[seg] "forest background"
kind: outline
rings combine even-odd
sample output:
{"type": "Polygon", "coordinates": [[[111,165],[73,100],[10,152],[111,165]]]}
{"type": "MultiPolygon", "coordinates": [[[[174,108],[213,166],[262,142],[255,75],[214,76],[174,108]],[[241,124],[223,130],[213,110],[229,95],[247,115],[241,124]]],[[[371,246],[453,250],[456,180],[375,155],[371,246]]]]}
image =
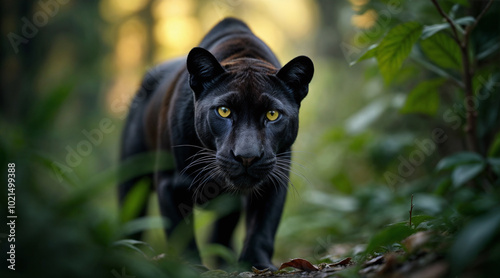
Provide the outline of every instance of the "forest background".
{"type": "MultiPolygon", "coordinates": [[[[131,221],[142,193],[138,191],[125,211],[119,212],[116,195],[117,170],[125,166],[133,174],[153,166],[144,159],[121,166],[118,162],[119,138],[130,103],[145,72],[164,60],[186,54],[214,24],[229,15],[240,18],[273,49],[283,63],[298,55],[310,56],[315,64],[315,75],[301,109],[299,136],[294,146],[292,184],[277,237],[274,260],[276,265],[296,256],[315,263],[353,257],[357,260],[400,249],[411,255],[429,249],[446,265],[444,275],[466,272],[487,274],[496,269],[495,263],[500,259],[500,132],[499,50],[500,46],[500,3],[496,1],[443,0],[439,1],[371,0],[332,1],[198,0],[106,0],[96,1],[40,0],[36,1],[2,1],[2,31],[0,117],[0,161],[3,184],[0,196],[1,220],[16,214],[15,237],[15,271],[8,270],[11,230],[7,224],[0,227],[2,272],[14,278],[34,274],[40,277],[116,277],[125,273],[139,277],[166,277],[193,274],[193,270],[170,257],[157,263],[150,258],[166,252],[167,243],[163,233],[155,196],[151,195],[150,216],[144,219],[131,221]],[[427,235],[423,245],[412,251],[401,240],[421,232],[427,235]],[[145,230],[144,242],[122,240],[137,230],[145,230]],[[11,212],[8,196],[15,195],[15,210],[11,212]]],[[[236,256],[231,251],[204,243],[215,215],[212,210],[196,210],[196,231],[205,264],[212,265],[211,255],[219,255],[233,263],[236,256]]],[[[240,223],[234,248],[240,251],[245,229],[240,223]]]]}

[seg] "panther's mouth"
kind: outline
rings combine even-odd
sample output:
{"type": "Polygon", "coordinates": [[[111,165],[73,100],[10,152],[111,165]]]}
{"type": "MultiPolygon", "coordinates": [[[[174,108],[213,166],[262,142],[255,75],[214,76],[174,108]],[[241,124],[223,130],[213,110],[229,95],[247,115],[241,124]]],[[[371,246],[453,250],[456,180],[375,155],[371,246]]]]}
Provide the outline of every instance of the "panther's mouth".
{"type": "Polygon", "coordinates": [[[289,181],[287,170],[289,169],[290,158],[289,153],[280,154],[272,156],[264,156],[255,163],[249,166],[246,166],[229,156],[223,155],[207,149],[204,149],[193,156],[195,159],[186,167],[185,171],[195,166],[198,168],[190,174],[193,178],[191,185],[196,195],[195,199],[201,196],[207,195],[210,199],[223,192],[230,192],[248,194],[261,194],[265,186],[278,187],[287,185],[289,181]]]}
{"type": "Polygon", "coordinates": [[[259,177],[255,177],[247,173],[244,173],[237,176],[229,176],[231,175],[226,176],[226,183],[230,189],[234,189],[240,191],[247,191],[252,190],[261,186],[267,178],[267,175],[259,177]]]}
{"type": "Polygon", "coordinates": [[[219,159],[219,166],[224,174],[225,182],[227,186],[230,190],[243,191],[250,191],[255,190],[262,186],[265,182],[269,181],[269,178],[275,170],[275,159],[273,158],[262,159],[250,166],[246,166],[238,161],[225,158],[219,159]]]}

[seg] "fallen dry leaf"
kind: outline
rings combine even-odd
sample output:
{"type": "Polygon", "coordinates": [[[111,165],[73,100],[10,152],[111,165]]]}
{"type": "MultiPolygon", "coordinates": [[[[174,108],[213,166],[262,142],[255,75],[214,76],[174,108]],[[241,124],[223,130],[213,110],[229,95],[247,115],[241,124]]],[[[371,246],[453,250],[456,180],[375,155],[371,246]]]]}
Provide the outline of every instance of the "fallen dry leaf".
{"type": "Polygon", "coordinates": [[[429,241],[431,237],[431,233],[427,231],[420,231],[408,237],[402,241],[403,244],[410,253],[415,251],[419,249],[420,247],[424,245],[429,241]]]}
{"type": "Polygon", "coordinates": [[[393,273],[397,267],[398,265],[398,258],[396,254],[392,253],[388,253],[384,255],[384,264],[377,270],[378,274],[382,274],[393,273]]]}
{"type": "Polygon", "coordinates": [[[293,259],[288,262],[283,263],[280,267],[279,270],[280,270],[287,267],[291,267],[305,271],[309,272],[312,271],[318,271],[318,268],[313,265],[308,261],[303,259],[297,258],[298,259],[293,259]]]}
{"type": "Polygon", "coordinates": [[[430,265],[417,270],[412,273],[408,274],[405,274],[406,277],[413,278],[423,277],[430,278],[434,278],[445,277],[447,272],[448,272],[449,266],[448,264],[442,261],[440,262],[434,263],[430,265]]]}
{"type": "Polygon", "coordinates": [[[364,264],[365,268],[366,266],[377,265],[382,264],[384,261],[384,256],[382,255],[380,255],[376,257],[365,262],[364,264]]]}
{"type": "Polygon", "coordinates": [[[327,266],[331,267],[340,266],[345,266],[349,264],[351,262],[352,258],[348,257],[349,258],[346,258],[338,262],[332,263],[327,266]]]}
{"type": "Polygon", "coordinates": [[[256,268],[253,265],[252,267],[252,271],[256,274],[261,274],[265,273],[269,271],[269,268],[267,268],[260,270],[256,268]]]}

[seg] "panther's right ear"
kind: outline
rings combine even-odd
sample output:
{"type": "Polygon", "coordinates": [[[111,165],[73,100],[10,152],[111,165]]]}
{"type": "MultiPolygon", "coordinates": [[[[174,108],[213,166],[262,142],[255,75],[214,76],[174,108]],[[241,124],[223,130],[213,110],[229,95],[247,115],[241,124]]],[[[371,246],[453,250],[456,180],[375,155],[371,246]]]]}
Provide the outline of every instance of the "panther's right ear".
{"type": "Polygon", "coordinates": [[[308,91],[308,86],[313,77],[314,71],[314,67],[313,63],[310,58],[304,56],[300,56],[293,59],[280,69],[276,75],[279,78],[291,89],[292,89],[296,100],[299,104],[306,95],[307,95],[308,91]]]}
{"type": "Polygon", "coordinates": [[[225,71],[221,65],[217,60],[210,52],[205,49],[198,47],[194,47],[189,53],[187,57],[187,69],[190,75],[189,78],[189,83],[196,96],[197,96],[213,82],[213,80],[225,71]]]}

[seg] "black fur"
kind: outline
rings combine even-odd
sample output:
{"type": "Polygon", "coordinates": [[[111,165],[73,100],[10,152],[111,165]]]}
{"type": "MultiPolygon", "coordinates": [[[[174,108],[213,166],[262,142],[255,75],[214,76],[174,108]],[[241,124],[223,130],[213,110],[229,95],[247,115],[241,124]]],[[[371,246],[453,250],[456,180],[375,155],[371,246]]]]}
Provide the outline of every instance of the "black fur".
{"type": "MultiPolygon", "coordinates": [[[[301,101],[307,94],[314,70],[311,60],[304,56],[297,57],[280,69],[280,64],[271,50],[251,32],[247,25],[236,19],[228,18],[216,25],[206,36],[198,47],[193,48],[187,57],[168,62],[147,73],[140,90],[134,101],[123,133],[121,155],[122,160],[142,152],[160,150],[171,152],[175,160],[176,169],[153,173],[160,206],[161,213],[168,219],[170,224],[166,230],[170,248],[183,250],[185,255],[199,260],[197,247],[193,236],[192,217],[193,206],[227,193],[237,193],[243,201],[227,201],[227,205],[236,208],[227,210],[215,224],[215,231],[212,241],[230,247],[232,233],[238,221],[243,203],[246,210],[246,237],[240,260],[258,268],[275,268],[271,263],[275,235],[281,216],[287,190],[290,162],[290,149],[297,136],[298,128],[298,113],[301,101]],[[228,117],[221,116],[218,111],[221,106],[231,110],[228,117]],[[269,111],[280,114],[273,122],[266,116],[269,111]]],[[[138,178],[119,185],[121,203],[138,178]]]]}

